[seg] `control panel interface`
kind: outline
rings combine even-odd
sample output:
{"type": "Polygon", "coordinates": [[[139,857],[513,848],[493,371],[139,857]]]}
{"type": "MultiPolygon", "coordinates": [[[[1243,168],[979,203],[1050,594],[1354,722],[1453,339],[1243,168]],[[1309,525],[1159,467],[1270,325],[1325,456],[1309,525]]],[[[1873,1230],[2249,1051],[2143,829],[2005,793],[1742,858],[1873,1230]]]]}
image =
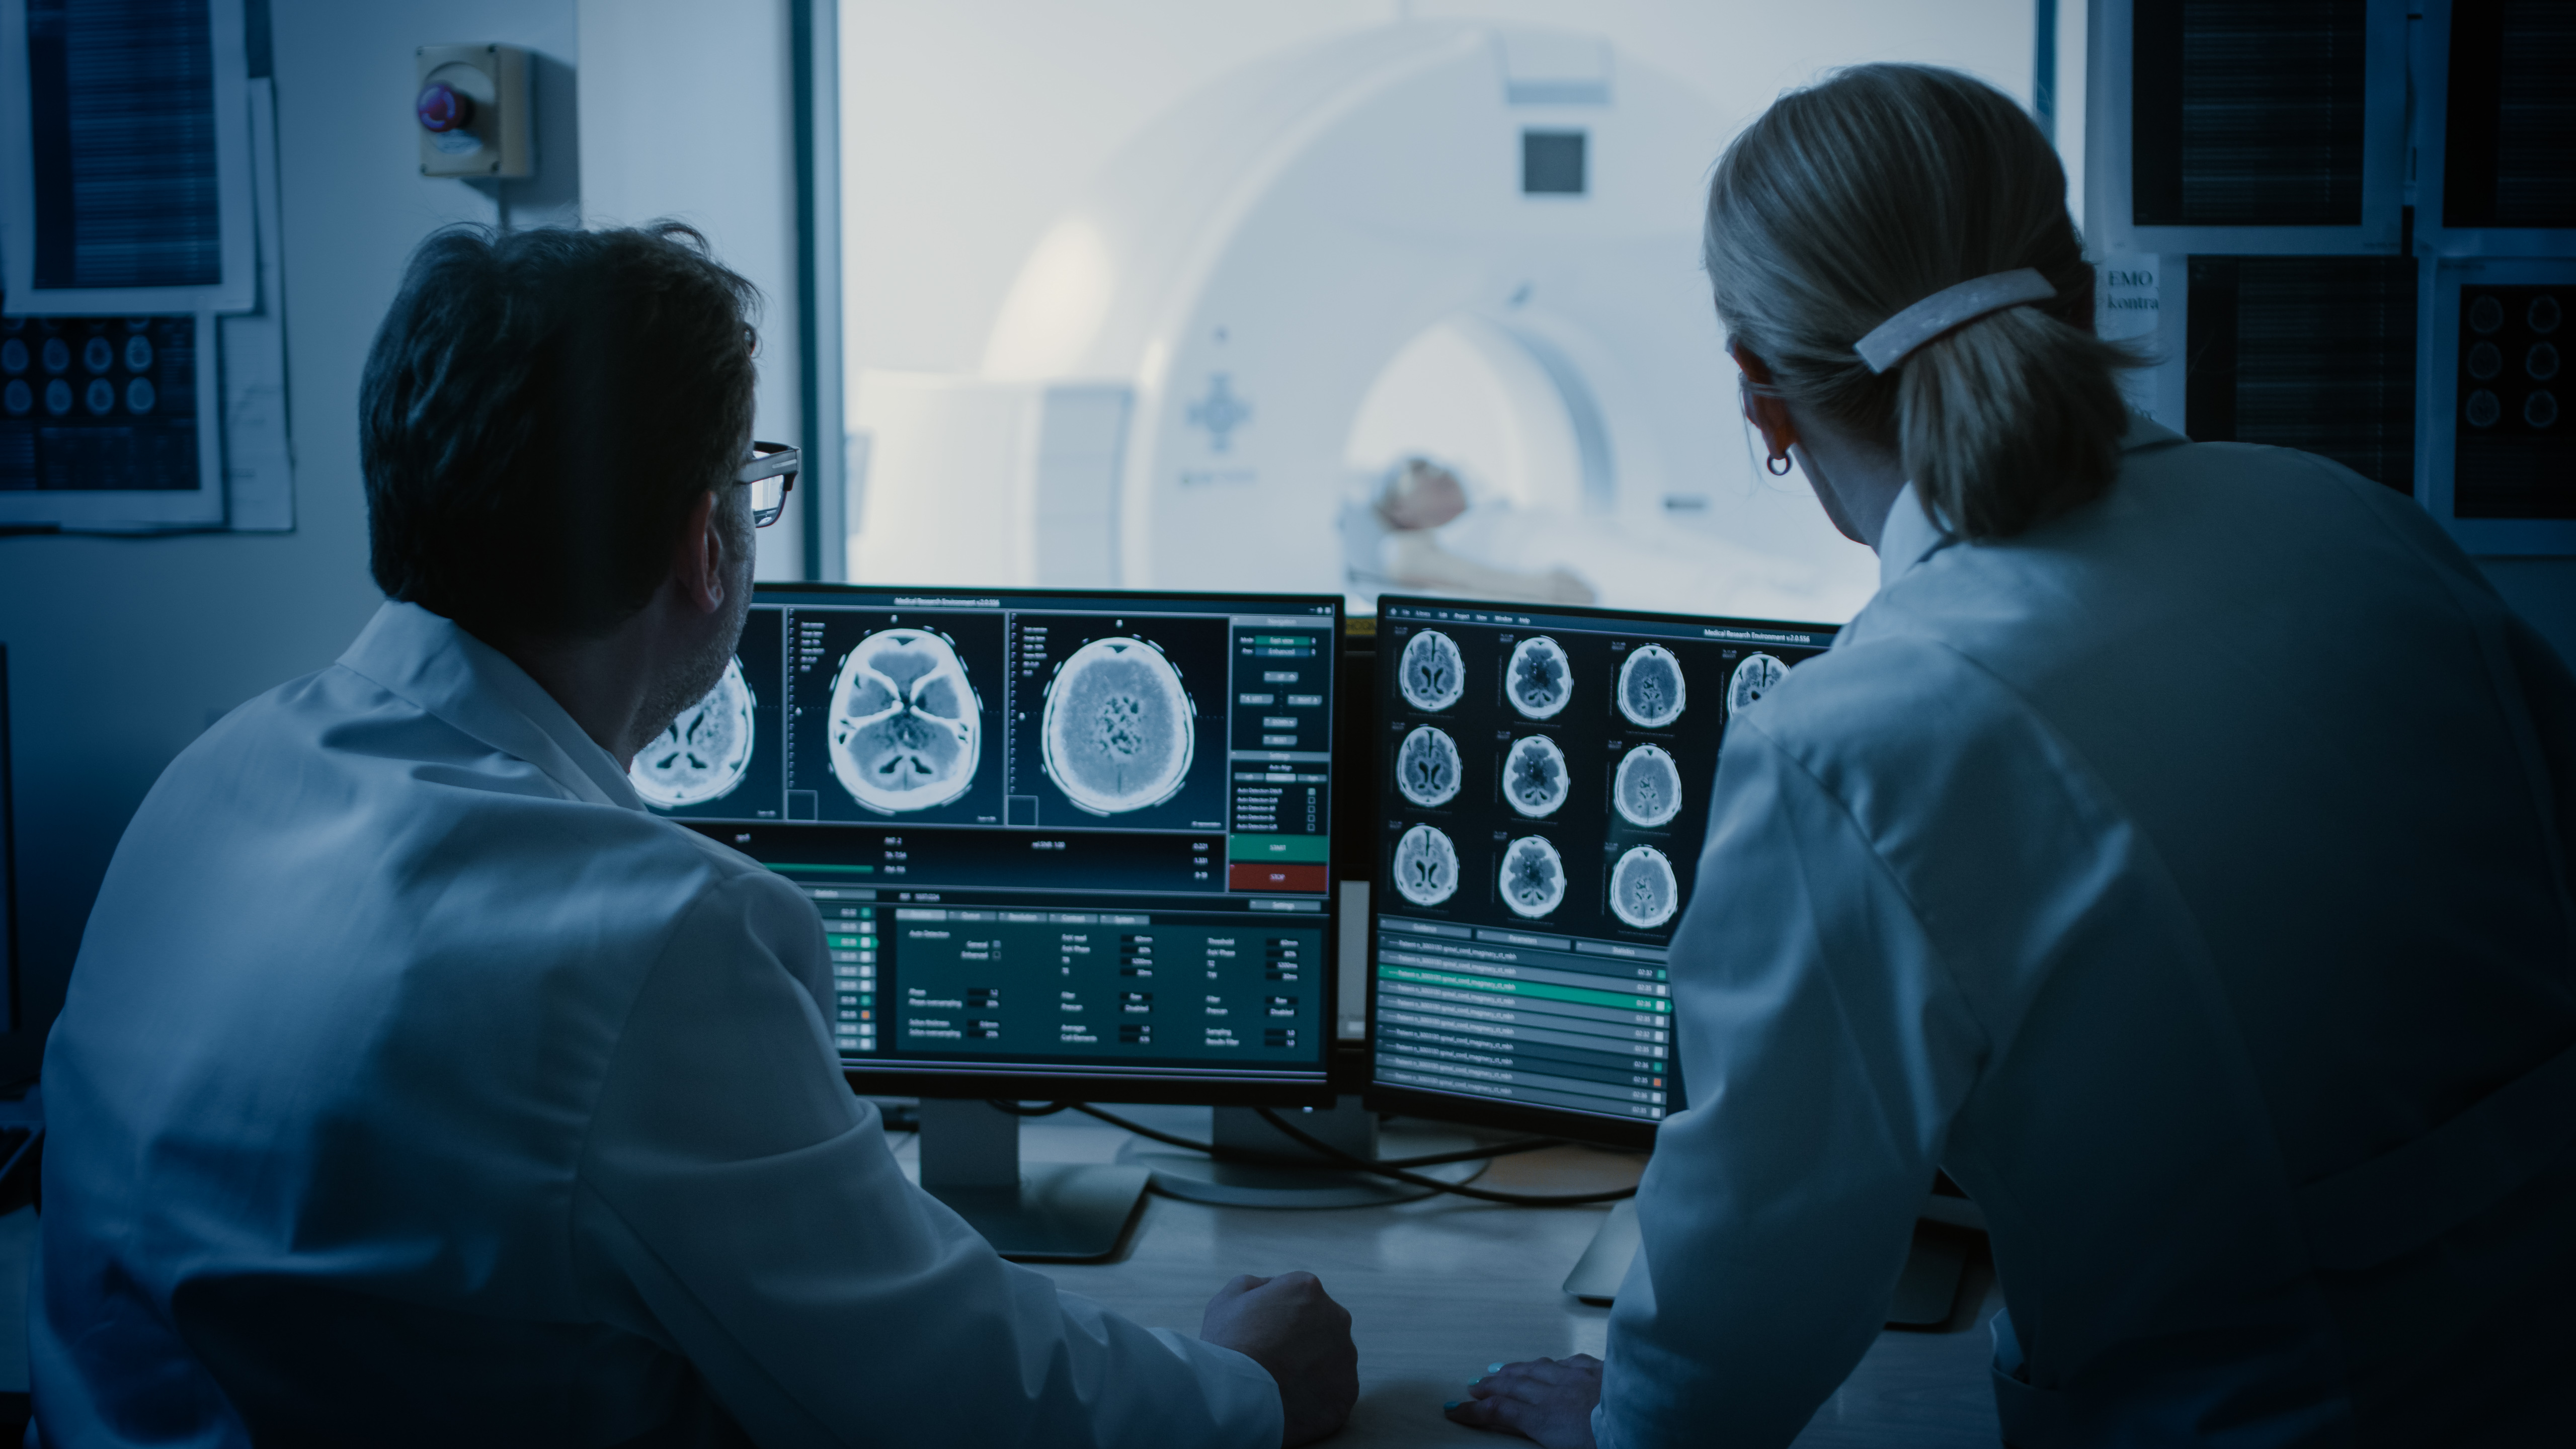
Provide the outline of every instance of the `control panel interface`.
{"type": "Polygon", "coordinates": [[[1683,1106],[1674,1060],[1668,944],[1691,891],[1726,721],[1832,643],[1833,626],[1511,608],[1382,597],[1378,629],[1378,885],[1372,896],[1371,1030],[1377,1086],[1651,1123],[1683,1106]]]}
{"type": "Polygon", "coordinates": [[[834,981],[832,1027],[846,1066],[874,1070],[1320,1081],[1329,1048],[1333,678],[1340,605],[1335,597],[881,591],[796,584],[760,587],[734,661],[713,691],[636,758],[629,776],[648,805],[756,858],[808,892],[824,919],[834,981]]]}

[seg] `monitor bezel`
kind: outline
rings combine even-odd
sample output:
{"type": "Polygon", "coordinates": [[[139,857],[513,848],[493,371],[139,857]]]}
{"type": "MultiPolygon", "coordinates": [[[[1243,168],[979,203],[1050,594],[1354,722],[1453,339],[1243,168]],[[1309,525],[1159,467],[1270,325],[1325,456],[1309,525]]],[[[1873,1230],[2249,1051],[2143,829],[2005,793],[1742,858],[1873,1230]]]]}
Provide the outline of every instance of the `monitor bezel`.
{"type": "MultiPolygon", "coordinates": [[[[944,1099],[1232,1106],[1330,1106],[1336,1029],[1343,1006],[1339,998],[1339,893],[1329,857],[1323,902],[1325,1006],[1310,1079],[1302,1068],[1295,1080],[1247,1080],[1173,1072],[1130,1077],[1104,1072],[950,1070],[936,1065],[917,1067],[851,1066],[842,1058],[844,1079],[860,1095],[944,1099]]],[[[999,600],[1113,596],[1124,599],[1221,602],[1272,600],[1308,606],[1331,605],[1332,683],[1336,710],[1348,682],[1339,657],[1348,603],[1342,594],[1239,591],[1102,589],[1080,587],[970,587],[905,583],[861,584],[766,580],[755,582],[753,603],[784,602],[779,596],[874,598],[891,593],[999,600]]],[[[1341,798],[1336,760],[1336,809],[1341,798]]]]}
{"type": "MultiPolygon", "coordinates": [[[[1366,1033],[1370,1065],[1362,1097],[1366,1110],[1564,1139],[1623,1149],[1652,1149],[1661,1123],[1521,1104],[1377,1083],[1374,1068],[1378,1036],[1379,988],[1375,956],[1384,899],[1372,884],[1365,934],[1366,1033]]],[[[1735,616],[1700,615],[1520,601],[1497,601],[1388,593],[1380,596],[1376,604],[1381,625],[1389,606],[1459,609],[1615,621],[1635,621],[1808,632],[1838,638],[1846,625],[1735,616]]],[[[1372,732],[1368,770],[1372,806],[1394,791],[1387,767],[1389,753],[1372,732]]],[[[1386,672],[1395,667],[1396,653],[1380,645],[1376,670],[1369,683],[1368,708],[1376,711],[1387,687],[1386,672]]],[[[1680,1027],[1677,1012],[1673,1026],[1677,1039],[1680,1027]]]]}

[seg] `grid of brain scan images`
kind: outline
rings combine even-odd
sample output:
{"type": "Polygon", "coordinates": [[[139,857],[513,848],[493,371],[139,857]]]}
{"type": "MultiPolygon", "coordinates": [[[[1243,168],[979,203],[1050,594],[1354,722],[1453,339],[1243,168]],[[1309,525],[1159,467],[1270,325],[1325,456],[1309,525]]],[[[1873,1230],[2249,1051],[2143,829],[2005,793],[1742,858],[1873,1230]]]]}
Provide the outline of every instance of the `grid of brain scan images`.
{"type": "Polygon", "coordinates": [[[756,858],[807,892],[823,917],[835,988],[831,1025],[846,1064],[886,1071],[1222,1071],[1320,1081],[1328,1039],[1333,680],[1339,613],[1330,596],[1228,599],[1185,595],[1023,593],[973,597],[796,585],[761,588],[735,656],[711,689],[632,762],[629,777],[646,804],[756,858]]]}
{"type": "Polygon", "coordinates": [[[1690,892],[1725,722],[1831,643],[1831,626],[1505,609],[1388,596],[1379,602],[1380,868],[1372,905],[1376,1080],[1382,1085],[1654,1121],[1680,1105],[1670,1068],[1669,940],[1690,892]]]}

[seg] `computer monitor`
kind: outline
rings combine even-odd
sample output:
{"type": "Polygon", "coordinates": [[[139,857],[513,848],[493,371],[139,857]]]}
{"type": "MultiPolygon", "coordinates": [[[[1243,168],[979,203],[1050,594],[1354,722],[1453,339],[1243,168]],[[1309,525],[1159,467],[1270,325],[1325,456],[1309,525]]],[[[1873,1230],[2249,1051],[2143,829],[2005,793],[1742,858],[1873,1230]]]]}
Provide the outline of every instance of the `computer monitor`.
{"type": "Polygon", "coordinates": [[[1649,1146],[1658,1122],[1683,1105],[1668,970],[1669,943],[1691,892],[1727,719],[1833,642],[1835,626],[1386,595],[1378,603],[1374,820],[1379,846],[1369,925],[1370,1107],[1616,1145],[1649,1146]]]}
{"type": "MultiPolygon", "coordinates": [[[[843,1068],[857,1090],[929,1098],[1301,1105],[1329,1101],[1336,919],[1330,847],[1339,596],[759,585],[733,668],[633,764],[632,778],[650,806],[752,856],[806,891],[826,928],[834,991],[828,1014],[843,1068]]],[[[925,1185],[975,1176],[1014,1180],[988,1155],[951,1173],[937,1132],[924,1131],[925,1185]]],[[[970,1120],[950,1135],[1003,1130],[977,1105],[970,1120]]],[[[925,1124],[970,1119],[925,1111],[925,1124]]]]}

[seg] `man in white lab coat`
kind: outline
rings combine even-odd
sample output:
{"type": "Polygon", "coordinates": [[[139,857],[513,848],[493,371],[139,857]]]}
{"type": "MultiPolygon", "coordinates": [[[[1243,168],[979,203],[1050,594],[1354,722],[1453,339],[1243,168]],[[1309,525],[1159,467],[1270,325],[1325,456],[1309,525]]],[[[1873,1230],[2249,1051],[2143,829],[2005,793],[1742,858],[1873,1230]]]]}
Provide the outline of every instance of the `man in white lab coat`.
{"type": "Polygon", "coordinates": [[[718,679],[750,600],[753,527],[780,507],[789,478],[746,457],[752,411],[751,290],[681,228],[596,233],[440,234],[421,249],[371,354],[360,401],[375,575],[391,598],[338,663],[239,708],[179,756],[138,811],[106,876],[44,1067],[51,1135],[31,1352],[38,1426],[48,1444],[1221,1445],[1268,1449],[1337,1428],[1356,1394],[1348,1318],[1307,1274],[1234,1281],[1211,1304],[1199,1337],[1138,1327],[1001,1260],[960,1219],[902,1178],[874,1112],[846,1089],[816,1001],[828,980],[820,922],[801,895],[746,858],[642,810],[624,772],[631,755],[718,679]]]}

